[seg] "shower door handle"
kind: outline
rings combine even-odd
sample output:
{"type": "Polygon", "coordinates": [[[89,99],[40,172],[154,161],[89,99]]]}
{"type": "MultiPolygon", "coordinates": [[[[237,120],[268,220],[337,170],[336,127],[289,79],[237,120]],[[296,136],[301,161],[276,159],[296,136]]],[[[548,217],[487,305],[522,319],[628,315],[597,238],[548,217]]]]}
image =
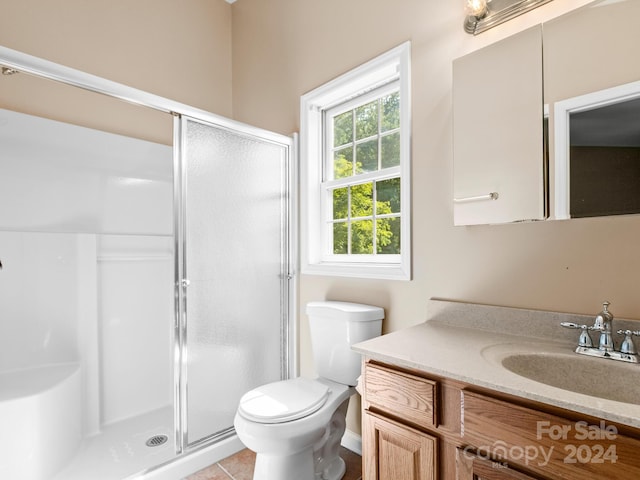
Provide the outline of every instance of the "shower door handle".
{"type": "Polygon", "coordinates": [[[180,281],[180,286],[186,289],[186,288],[190,286],[190,280],[189,280],[185,278],[180,281]]]}

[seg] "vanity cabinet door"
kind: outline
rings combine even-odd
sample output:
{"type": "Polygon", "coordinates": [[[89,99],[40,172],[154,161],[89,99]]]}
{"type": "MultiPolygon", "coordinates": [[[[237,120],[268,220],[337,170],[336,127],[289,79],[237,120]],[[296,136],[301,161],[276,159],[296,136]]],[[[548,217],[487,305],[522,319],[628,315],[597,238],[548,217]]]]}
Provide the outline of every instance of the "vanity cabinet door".
{"type": "Polygon", "coordinates": [[[365,411],[363,417],[363,480],[437,480],[436,445],[437,439],[422,432],[385,418],[365,411]]]}
{"type": "Polygon", "coordinates": [[[546,172],[543,135],[542,40],[541,26],[537,26],[453,61],[453,89],[454,225],[495,224],[531,220],[540,220],[546,218],[546,172]]]}
{"type": "Polygon", "coordinates": [[[456,480],[537,480],[536,478],[511,469],[506,464],[498,462],[494,462],[477,456],[463,449],[457,449],[456,455],[457,476],[456,480]]]}

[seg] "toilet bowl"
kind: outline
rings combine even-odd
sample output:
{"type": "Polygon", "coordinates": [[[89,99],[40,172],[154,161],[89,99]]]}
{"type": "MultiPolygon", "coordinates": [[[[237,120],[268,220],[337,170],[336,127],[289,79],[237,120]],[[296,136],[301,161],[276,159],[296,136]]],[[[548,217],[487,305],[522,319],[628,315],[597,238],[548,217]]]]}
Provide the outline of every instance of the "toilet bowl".
{"type": "Polygon", "coordinates": [[[355,393],[355,385],[360,372],[360,356],[349,348],[352,344],[380,335],[384,310],[378,307],[344,302],[309,302],[306,310],[309,318],[313,352],[319,377],[311,379],[303,377],[271,383],[247,392],[241,399],[234,421],[237,434],[246,447],[257,453],[253,480],[340,480],[345,472],[345,464],[338,454],[341,440],[346,428],[345,418],[350,396],[355,393]]]}
{"type": "Polygon", "coordinates": [[[257,453],[254,474],[254,479],[259,480],[293,479],[300,480],[338,480],[344,475],[345,469],[344,462],[337,453],[345,430],[345,417],[349,399],[355,392],[355,388],[320,378],[313,380],[302,378],[269,384],[265,387],[284,387],[282,399],[290,398],[287,383],[300,381],[311,382],[327,389],[326,396],[302,417],[284,421],[279,418],[264,418],[259,422],[244,410],[242,400],[235,417],[234,424],[238,436],[247,448],[257,453]]]}

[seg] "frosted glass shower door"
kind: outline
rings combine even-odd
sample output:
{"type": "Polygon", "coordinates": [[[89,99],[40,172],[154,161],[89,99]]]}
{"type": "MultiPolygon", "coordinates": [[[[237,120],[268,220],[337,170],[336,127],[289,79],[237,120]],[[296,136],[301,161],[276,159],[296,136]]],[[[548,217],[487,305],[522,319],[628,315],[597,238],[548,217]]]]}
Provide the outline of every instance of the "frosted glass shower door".
{"type": "Polygon", "coordinates": [[[181,138],[180,157],[182,211],[178,215],[178,245],[181,258],[177,267],[178,294],[182,318],[181,339],[181,400],[183,445],[191,445],[231,430],[240,395],[261,384],[281,379],[287,375],[289,314],[289,168],[291,145],[182,117],[179,121],[181,138]]]}

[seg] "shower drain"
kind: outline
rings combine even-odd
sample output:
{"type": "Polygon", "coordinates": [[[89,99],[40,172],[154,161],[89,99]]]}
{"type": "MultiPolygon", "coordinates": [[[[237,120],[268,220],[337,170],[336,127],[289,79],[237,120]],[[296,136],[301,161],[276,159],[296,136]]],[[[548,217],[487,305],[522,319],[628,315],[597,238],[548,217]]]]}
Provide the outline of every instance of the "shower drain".
{"type": "Polygon", "coordinates": [[[150,447],[154,447],[159,446],[167,442],[169,436],[165,435],[157,435],[149,438],[146,442],[146,446],[150,447]]]}

